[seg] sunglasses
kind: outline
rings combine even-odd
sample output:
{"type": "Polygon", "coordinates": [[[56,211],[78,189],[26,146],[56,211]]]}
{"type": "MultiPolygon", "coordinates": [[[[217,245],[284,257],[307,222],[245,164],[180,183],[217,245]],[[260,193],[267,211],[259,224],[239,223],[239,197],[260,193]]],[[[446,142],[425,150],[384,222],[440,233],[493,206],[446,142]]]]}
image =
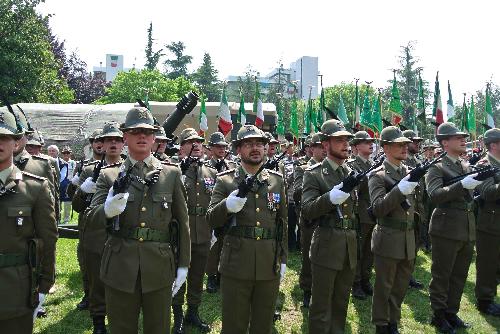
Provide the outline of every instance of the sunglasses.
{"type": "Polygon", "coordinates": [[[134,129],[131,129],[127,131],[129,133],[133,135],[138,135],[142,134],[147,135],[152,135],[154,134],[154,130],[150,129],[138,128],[134,129]]]}

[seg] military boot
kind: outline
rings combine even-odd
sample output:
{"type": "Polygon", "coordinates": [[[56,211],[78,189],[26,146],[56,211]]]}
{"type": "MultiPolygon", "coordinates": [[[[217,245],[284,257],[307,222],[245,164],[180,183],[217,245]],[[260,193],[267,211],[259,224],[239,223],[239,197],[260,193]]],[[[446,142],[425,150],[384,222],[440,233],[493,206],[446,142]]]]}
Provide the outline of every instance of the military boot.
{"type": "Polygon", "coordinates": [[[388,334],[400,334],[398,330],[398,328],[397,323],[389,323],[387,327],[388,327],[388,334]]]}
{"type": "Polygon", "coordinates": [[[107,334],[107,332],[105,324],[105,316],[94,316],[93,318],[92,316],[93,326],[93,334],[107,334]]]}
{"type": "Polygon", "coordinates": [[[364,292],[367,296],[373,296],[373,288],[370,283],[369,279],[362,279],[361,282],[361,287],[364,292]]]}
{"type": "Polygon", "coordinates": [[[366,300],[367,296],[361,286],[361,284],[359,281],[353,283],[352,292],[352,296],[357,299],[362,300],[366,300]]]}
{"type": "Polygon", "coordinates": [[[389,329],[388,325],[376,325],[376,334],[389,334],[389,329]]]}
{"type": "Polygon", "coordinates": [[[80,302],[76,306],[78,310],[87,310],[89,306],[88,295],[89,294],[85,293],[80,302]]]}
{"type": "Polygon", "coordinates": [[[435,311],[433,317],[431,321],[431,325],[433,325],[438,331],[438,332],[446,334],[456,334],[455,330],[445,317],[445,313],[441,310],[442,311],[435,311]]]}
{"type": "Polygon", "coordinates": [[[451,313],[445,313],[445,317],[448,322],[453,328],[458,329],[466,329],[471,327],[470,324],[469,324],[465,322],[460,318],[459,318],[457,314],[451,313]]]}
{"type": "Polygon", "coordinates": [[[500,317],[500,304],[497,304],[492,301],[486,300],[482,300],[477,302],[477,309],[482,313],[493,316],[500,317]]]}
{"type": "Polygon", "coordinates": [[[304,291],[303,298],[303,307],[305,308],[309,308],[311,300],[311,291],[304,291]]]}
{"type": "Polygon", "coordinates": [[[183,334],[184,332],[184,318],[183,314],[182,305],[172,305],[172,307],[174,318],[174,326],[172,330],[172,334],[183,334]]]}
{"type": "Polygon", "coordinates": [[[412,275],[409,282],[409,287],[412,288],[416,289],[418,290],[423,289],[424,285],[420,282],[416,280],[412,275]]]}
{"type": "Polygon", "coordinates": [[[199,315],[198,310],[198,305],[188,305],[188,308],[184,321],[191,326],[197,328],[200,332],[204,333],[208,333],[211,329],[209,325],[202,321],[202,320],[199,315]]]}
{"type": "Polygon", "coordinates": [[[209,275],[207,281],[207,285],[206,289],[207,293],[215,293],[218,291],[217,280],[217,276],[215,275],[209,275]]]}

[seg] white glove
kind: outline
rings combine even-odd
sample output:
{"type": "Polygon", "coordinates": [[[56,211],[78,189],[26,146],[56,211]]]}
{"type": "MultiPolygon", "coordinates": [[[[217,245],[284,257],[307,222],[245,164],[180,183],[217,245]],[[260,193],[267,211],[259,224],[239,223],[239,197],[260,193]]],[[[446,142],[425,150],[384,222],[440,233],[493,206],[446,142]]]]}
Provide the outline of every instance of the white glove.
{"type": "Polygon", "coordinates": [[[96,183],[92,181],[92,177],[88,177],[82,184],[80,187],[80,189],[84,192],[88,194],[93,194],[95,193],[97,189],[96,187],[96,183]]]}
{"type": "Polygon", "coordinates": [[[39,302],[37,306],[34,311],[33,316],[33,322],[34,322],[40,309],[42,308],[44,300],[45,300],[46,296],[45,294],[41,293],[39,293],[39,302]]]}
{"type": "Polygon", "coordinates": [[[280,282],[282,282],[284,278],[286,270],[286,264],[282,263],[280,266],[280,282]]]}
{"type": "Polygon", "coordinates": [[[242,198],[235,196],[237,195],[239,190],[232,191],[226,200],[226,204],[227,210],[231,213],[236,213],[242,210],[247,200],[247,198],[242,198]]]}
{"type": "Polygon", "coordinates": [[[210,243],[210,249],[212,248],[217,241],[217,237],[216,237],[214,232],[212,232],[212,235],[210,243]]]}
{"type": "Polygon", "coordinates": [[[172,296],[175,296],[179,290],[186,280],[188,272],[188,268],[186,267],[179,267],[177,270],[176,278],[175,279],[172,290],[172,296]]]}
{"type": "Polygon", "coordinates": [[[104,211],[107,218],[111,218],[120,214],[124,211],[126,206],[129,195],[129,193],[120,193],[113,196],[113,188],[111,187],[108,193],[108,195],[104,204],[104,211]]]}
{"type": "Polygon", "coordinates": [[[418,182],[412,182],[408,181],[410,175],[406,175],[398,184],[398,187],[402,194],[404,195],[408,195],[413,193],[415,189],[418,184],[418,182]]]}
{"type": "Polygon", "coordinates": [[[478,175],[476,172],[475,174],[469,175],[460,181],[464,189],[470,190],[474,189],[484,181],[479,181],[475,179],[474,178],[478,175]]]}
{"type": "Polygon", "coordinates": [[[330,190],[329,195],[330,200],[332,204],[337,205],[341,204],[349,198],[350,194],[342,191],[339,189],[343,186],[343,182],[339,183],[341,184],[336,185],[330,190]]]}
{"type": "Polygon", "coordinates": [[[79,175],[74,175],[72,179],[71,178],[71,183],[76,186],[80,185],[79,184],[79,175]]]}

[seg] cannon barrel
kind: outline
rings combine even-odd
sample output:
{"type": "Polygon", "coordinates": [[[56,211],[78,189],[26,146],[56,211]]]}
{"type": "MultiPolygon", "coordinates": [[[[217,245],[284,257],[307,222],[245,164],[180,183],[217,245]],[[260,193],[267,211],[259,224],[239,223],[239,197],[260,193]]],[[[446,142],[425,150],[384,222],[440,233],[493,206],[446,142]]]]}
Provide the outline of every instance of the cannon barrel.
{"type": "Polygon", "coordinates": [[[162,125],[165,131],[167,137],[172,137],[174,132],[181,122],[185,116],[193,110],[197,104],[199,97],[194,91],[190,91],[190,92],[183,96],[182,98],[176,106],[176,108],[170,116],[166,118],[162,125]]]}

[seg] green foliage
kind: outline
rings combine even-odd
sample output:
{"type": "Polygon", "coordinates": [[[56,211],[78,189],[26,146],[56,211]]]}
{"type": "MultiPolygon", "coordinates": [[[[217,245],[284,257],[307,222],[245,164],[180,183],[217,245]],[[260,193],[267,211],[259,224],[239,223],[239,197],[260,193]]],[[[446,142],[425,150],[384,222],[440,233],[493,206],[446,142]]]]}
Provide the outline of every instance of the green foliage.
{"type": "Polygon", "coordinates": [[[63,103],[73,102],[74,97],[66,82],[58,76],[58,64],[51,49],[50,40],[50,34],[48,28],[48,17],[43,17],[35,12],[35,7],[42,1],[38,0],[2,0],[0,4],[0,97],[8,99],[11,103],[24,102],[63,103]]]}
{"type": "Polygon", "coordinates": [[[157,50],[158,51],[153,51],[153,47],[154,41],[152,34],[153,34],[153,29],[152,22],[150,22],[150,25],[147,31],[148,33],[147,43],[145,51],[146,59],[145,68],[148,70],[155,70],[160,58],[164,55],[161,53],[163,49],[157,50]]]}
{"type": "MultiPolygon", "coordinates": [[[[486,91],[486,83],[483,89],[476,92],[477,99],[475,100],[476,120],[478,134],[484,132],[485,128],[481,125],[485,122],[486,112],[485,114],[486,91]]],[[[489,85],[490,83],[491,103],[494,115],[495,125],[498,128],[500,125],[500,86],[490,81],[489,85]]],[[[457,108],[455,106],[455,111],[457,108]]]]}
{"type": "Polygon", "coordinates": [[[120,72],[116,77],[110,87],[106,89],[106,95],[96,102],[100,104],[134,102],[138,98],[143,99],[147,93],[149,101],[176,101],[189,91],[194,89],[193,85],[190,81],[183,77],[179,77],[173,80],[168,78],[157,70],[145,70],[139,71],[134,69],[129,72],[120,72]]]}
{"type": "Polygon", "coordinates": [[[179,77],[183,76],[187,78],[188,76],[187,66],[191,63],[192,57],[184,54],[185,46],[182,41],[172,42],[165,47],[173,54],[174,58],[165,60],[164,64],[165,66],[166,75],[171,79],[175,79],[179,77]]]}
{"type": "Polygon", "coordinates": [[[201,93],[203,93],[207,99],[208,102],[214,102],[219,101],[220,97],[220,85],[219,81],[217,77],[218,73],[213,64],[209,53],[205,53],[203,59],[202,65],[198,68],[196,72],[192,74],[192,78],[201,93]]]}

